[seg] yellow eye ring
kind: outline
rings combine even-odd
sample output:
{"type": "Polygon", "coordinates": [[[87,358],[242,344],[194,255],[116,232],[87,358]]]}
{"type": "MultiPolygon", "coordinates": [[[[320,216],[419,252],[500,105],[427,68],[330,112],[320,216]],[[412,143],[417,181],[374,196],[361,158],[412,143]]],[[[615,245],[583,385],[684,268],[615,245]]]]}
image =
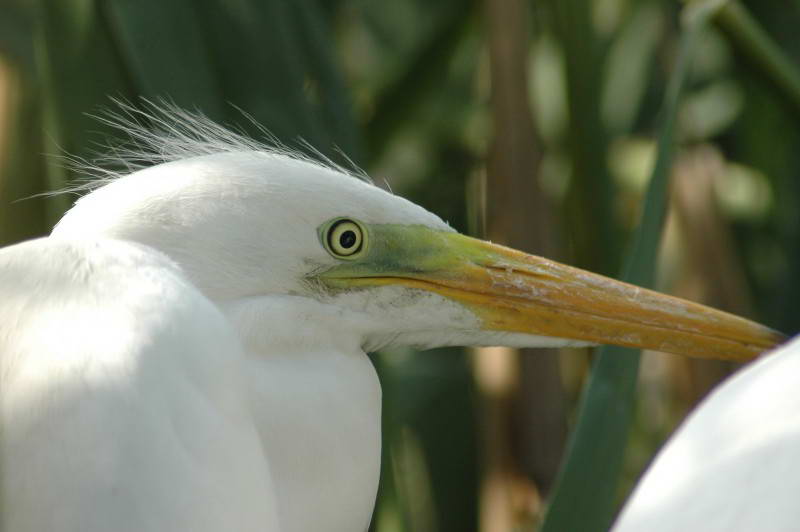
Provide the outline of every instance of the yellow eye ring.
{"type": "Polygon", "coordinates": [[[341,258],[351,258],[362,250],[365,236],[362,227],[357,223],[349,219],[340,219],[331,224],[327,232],[326,242],[328,250],[335,256],[341,258]]]}

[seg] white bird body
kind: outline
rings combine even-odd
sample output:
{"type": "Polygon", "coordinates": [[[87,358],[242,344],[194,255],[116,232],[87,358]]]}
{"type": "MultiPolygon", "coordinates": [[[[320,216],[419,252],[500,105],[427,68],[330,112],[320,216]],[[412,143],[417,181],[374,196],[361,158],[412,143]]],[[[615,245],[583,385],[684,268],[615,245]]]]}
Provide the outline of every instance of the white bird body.
{"type": "Polygon", "coordinates": [[[331,259],[320,247],[314,230],[298,237],[292,227],[315,227],[329,218],[347,211],[366,221],[373,219],[432,224],[450,230],[441,220],[414,205],[357,179],[277,154],[246,152],[203,156],[146,169],[116,181],[80,200],[53,231],[56,238],[112,237],[165,249],[181,264],[194,285],[199,287],[225,316],[245,348],[240,377],[247,385],[241,392],[281,489],[276,491],[282,532],[320,529],[344,532],[368,528],[380,472],[380,385],[364,349],[365,343],[387,343],[383,338],[364,338],[368,313],[384,303],[379,297],[355,302],[352,312],[307,297],[302,277],[331,259]],[[274,238],[276,220],[284,220],[286,239],[274,238]],[[265,160],[269,162],[273,175],[264,175],[265,160]],[[273,233],[267,242],[263,241],[266,227],[273,233]],[[174,210],[175,196],[180,196],[180,210],[174,210]],[[224,229],[228,226],[240,228],[232,235],[224,229]],[[281,277],[283,271],[294,275],[281,277]]]}
{"type": "Polygon", "coordinates": [[[247,403],[244,354],[236,334],[221,313],[184,279],[178,267],[158,252],[137,245],[111,240],[64,240],[49,238],[24,243],[0,250],[0,277],[3,297],[0,301],[0,378],[1,402],[2,524],[5,531],[81,530],[92,531],[194,530],[201,531],[277,529],[275,498],[269,468],[247,403]]]}
{"type": "Polygon", "coordinates": [[[640,481],[613,528],[614,532],[672,532],[701,530],[705,532],[747,532],[751,531],[794,532],[800,527],[800,392],[800,339],[796,339],[731,377],[704,399],[666,443],[640,481]]]}
{"type": "Polygon", "coordinates": [[[154,134],[123,121],[122,127],[147,149],[126,159],[135,168],[143,160],[156,165],[115,177],[78,201],[58,224],[51,237],[0,250],[0,474],[0,525],[6,532],[136,530],[232,530],[353,532],[368,528],[380,470],[380,386],[366,352],[393,345],[431,346],[466,345],[545,346],[607,342],[715,357],[747,359],[780,340],[774,332],[744,319],[464,236],[424,209],[338,170],[257,145],[195,116],[159,111],[146,117],[162,127],[154,134]]]}
{"type": "MultiPolygon", "coordinates": [[[[275,477],[280,480],[277,494],[283,531],[315,530],[322,522],[330,531],[367,530],[370,520],[380,473],[381,411],[381,389],[373,365],[359,345],[336,330],[337,320],[332,320],[328,330],[316,318],[318,309],[309,308],[304,298],[277,295],[275,311],[271,312],[261,306],[251,314],[237,310],[252,326],[251,333],[243,335],[247,340],[246,374],[251,411],[275,477]],[[303,331],[303,342],[291,341],[298,329],[303,331]]],[[[233,318],[241,332],[245,320],[233,318]]]]}
{"type": "Polygon", "coordinates": [[[4,300],[0,307],[0,335],[5,351],[19,356],[2,358],[3,421],[4,507],[3,519],[8,530],[227,530],[310,530],[324,522],[330,531],[362,530],[368,526],[380,468],[380,387],[373,367],[361,348],[318,321],[308,324],[301,344],[290,340],[299,324],[315,315],[303,297],[277,296],[275,310],[259,304],[254,317],[243,302],[230,309],[239,332],[217,308],[186,281],[179,267],[151,248],[110,239],[70,239],[53,237],[13,246],[0,251],[0,279],[15,278],[18,284],[3,283],[4,300]],[[32,479],[39,470],[65,482],[49,484],[47,492],[32,479]],[[273,492],[272,476],[282,479],[279,492],[273,492]],[[257,343],[268,338],[268,353],[257,343]],[[131,504],[129,517],[118,507],[131,504]],[[255,319],[251,335],[245,319],[255,319]],[[163,511],[152,504],[163,500],[163,511]]]}

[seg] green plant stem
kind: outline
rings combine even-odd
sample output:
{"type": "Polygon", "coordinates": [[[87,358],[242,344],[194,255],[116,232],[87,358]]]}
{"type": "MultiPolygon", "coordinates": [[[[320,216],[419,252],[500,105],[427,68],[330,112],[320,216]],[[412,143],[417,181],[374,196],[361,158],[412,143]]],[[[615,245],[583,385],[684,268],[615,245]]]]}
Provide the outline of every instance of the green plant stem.
{"type": "Polygon", "coordinates": [[[796,112],[800,112],[800,70],[797,66],[780,48],[738,0],[727,0],[715,12],[713,20],[716,26],[724,33],[735,50],[740,54],[770,82],[776,87],[796,112]]]}
{"type": "Polygon", "coordinates": [[[573,252],[576,265],[605,275],[613,275],[619,268],[621,233],[613,215],[613,197],[615,188],[607,165],[608,143],[608,132],[600,117],[600,87],[602,83],[602,65],[606,59],[605,45],[596,34],[591,15],[591,2],[587,0],[552,0],[542,3],[550,8],[554,27],[564,52],[568,117],[568,130],[566,140],[571,166],[571,176],[564,203],[564,213],[569,221],[573,252]]]}
{"type": "MultiPolygon", "coordinates": [[[[553,497],[541,528],[543,532],[572,531],[606,531],[614,517],[617,492],[630,425],[632,420],[640,353],[634,350],[617,347],[602,347],[596,356],[592,374],[582,396],[577,424],[568,444],[567,457],[560,471],[553,497]]],[[[675,144],[674,133],[678,105],[688,72],[697,35],[709,18],[711,10],[690,6],[684,12],[684,25],[678,61],[667,88],[658,136],[657,158],[646,193],[642,218],[633,240],[633,246],[625,262],[622,279],[646,287],[653,285],[656,258],[667,206],[669,178],[675,144]]]]}

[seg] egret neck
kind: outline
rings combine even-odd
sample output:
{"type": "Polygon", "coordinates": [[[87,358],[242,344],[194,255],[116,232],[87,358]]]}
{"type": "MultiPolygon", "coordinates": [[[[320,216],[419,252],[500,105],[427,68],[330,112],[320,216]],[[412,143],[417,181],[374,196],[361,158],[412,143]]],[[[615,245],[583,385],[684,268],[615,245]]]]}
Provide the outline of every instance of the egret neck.
{"type": "Polygon", "coordinates": [[[252,412],[264,446],[269,452],[272,474],[283,481],[276,493],[282,532],[301,532],[314,529],[323,521],[329,531],[358,531],[367,529],[374,504],[380,469],[381,388],[374,368],[362,347],[364,333],[354,315],[332,306],[302,297],[281,295],[251,297],[222,306],[223,311],[240,334],[245,347],[247,375],[252,412]]]}

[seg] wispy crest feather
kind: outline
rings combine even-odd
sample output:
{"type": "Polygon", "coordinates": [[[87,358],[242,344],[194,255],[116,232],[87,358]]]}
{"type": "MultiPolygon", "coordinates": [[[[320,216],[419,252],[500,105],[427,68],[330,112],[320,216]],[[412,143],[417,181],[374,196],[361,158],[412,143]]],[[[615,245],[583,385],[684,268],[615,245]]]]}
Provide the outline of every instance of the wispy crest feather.
{"type": "Polygon", "coordinates": [[[123,140],[102,145],[98,151],[99,155],[90,159],[73,156],[64,156],[68,167],[79,176],[71,185],[55,193],[85,193],[100,187],[120,177],[151,166],[198,156],[225,153],[250,151],[286,157],[322,166],[371,183],[370,177],[342,152],[338,151],[348,163],[347,167],[338,164],[303,139],[297,141],[306,151],[290,148],[280,141],[250,115],[240,109],[242,116],[256,127],[262,137],[259,141],[249,137],[241,130],[236,131],[215,122],[199,111],[187,111],[168,101],[160,100],[156,102],[144,99],[140,108],[124,101],[113,99],[117,109],[105,109],[92,117],[124,134],[123,140]]]}

